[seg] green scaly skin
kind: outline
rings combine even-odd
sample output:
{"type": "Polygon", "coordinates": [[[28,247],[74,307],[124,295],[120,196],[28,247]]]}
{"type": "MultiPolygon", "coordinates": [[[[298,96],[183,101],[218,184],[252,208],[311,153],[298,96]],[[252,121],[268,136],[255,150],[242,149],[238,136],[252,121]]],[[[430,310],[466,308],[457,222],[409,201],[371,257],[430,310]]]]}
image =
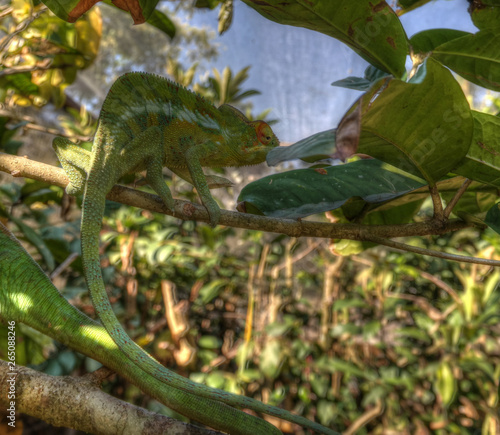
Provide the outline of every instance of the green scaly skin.
{"type": "Polygon", "coordinates": [[[82,255],[85,276],[97,315],[116,345],[127,357],[138,372],[151,375],[143,380],[149,388],[158,388],[157,383],[172,387],[161,401],[166,402],[174,395],[177,401],[176,411],[200,421],[200,403],[206,401],[225,404],[220,418],[209,418],[209,426],[236,434],[242,433],[265,434],[280,433],[275,427],[265,422],[265,429],[256,427],[242,411],[223,416],[229,407],[246,408],[287,420],[320,433],[336,433],[318,424],[279,408],[267,405],[253,399],[197,384],[165,368],[130,339],[116,318],[107,296],[101,274],[99,252],[99,236],[107,194],[123,175],[146,170],[146,180],[170,210],[174,210],[173,198],[162,177],[162,168],[167,167],[192,182],[209,214],[211,226],[216,226],[220,217],[220,208],[212,197],[202,167],[221,167],[251,165],[263,162],[268,152],[280,143],[270,128],[264,121],[249,121],[238,110],[226,105],[216,108],[201,97],[161,77],[143,73],[130,73],[119,78],[112,86],[102,108],[91,154],[85,152],[66,139],[55,138],[53,146],[70,180],[67,190],[69,194],[84,193],[82,212],[82,255]],[[220,420],[230,420],[223,429],[220,420]]]}

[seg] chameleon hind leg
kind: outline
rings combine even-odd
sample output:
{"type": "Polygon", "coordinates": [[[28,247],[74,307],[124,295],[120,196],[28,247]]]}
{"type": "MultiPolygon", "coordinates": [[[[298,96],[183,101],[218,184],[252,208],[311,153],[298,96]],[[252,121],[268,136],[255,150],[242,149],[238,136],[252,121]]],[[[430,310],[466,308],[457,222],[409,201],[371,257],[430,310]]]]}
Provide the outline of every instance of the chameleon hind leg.
{"type": "Polygon", "coordinates": [[[71,195],[77,195],[83,193],[91,158],[91,153],[83,148],[75,144],[68,139],[58,137],[53,140],[52,145],[60,162],[70,181],[66,188],[66,192],[71,195]]]}
{"type": "Polygon", "coordinates": [[[164,148],[162,131],[159,127],[155,126],[149,128],[142,132],[126,145],[122,151],[121,156],[127,164],[127,169],[126,173],[133,171],[134,168],[141,167],[146,169],[146,181],[150,186],[160,197],[169,210],[174,211],[174,200],[170,191],[163,177],[164,155],[164,148]]]}

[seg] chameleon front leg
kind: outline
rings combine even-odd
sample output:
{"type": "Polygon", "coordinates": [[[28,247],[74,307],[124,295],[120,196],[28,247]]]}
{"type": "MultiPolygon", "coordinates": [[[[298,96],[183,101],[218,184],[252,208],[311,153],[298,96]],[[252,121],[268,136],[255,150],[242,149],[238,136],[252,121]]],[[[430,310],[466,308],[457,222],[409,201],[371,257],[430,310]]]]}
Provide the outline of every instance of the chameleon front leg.
{"type": "Polygon", "coordinates": [[[219,223],[221,213],[220,208],[216,201],[213,198],[210,192],[206,177],[202,169],[201,160],[204,156],[205,150],[211,148],[206,146],[206,144],[199,144],[188,149],[185,156],[188,168],[193,184],[195,187],[199,196],[209,215],[209,221],[211,226],[214,227],[219,223]]]}

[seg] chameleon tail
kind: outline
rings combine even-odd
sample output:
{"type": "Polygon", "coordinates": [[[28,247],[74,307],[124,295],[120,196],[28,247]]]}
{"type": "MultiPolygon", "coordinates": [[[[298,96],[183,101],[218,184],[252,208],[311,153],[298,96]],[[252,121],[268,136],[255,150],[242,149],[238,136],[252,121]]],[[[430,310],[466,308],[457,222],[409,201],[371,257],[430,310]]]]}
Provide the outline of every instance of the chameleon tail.
{"type": "MultiPolygon", "coordinates": [[[[245,396],[240,396],[221,390],[195,383],[165,368],[133,341],[128,336],[116,318],[106,293],[101,273],[99,253],[99,235],[105,204],[106,180],[97,180],[89,176],[84,197],[81,233],[82,237],[82,253],[86,280],[98,316],[107,331],[115,343],[134,364],[138,368],[145,371],[158,380],[173,388],[170,394],[181,402],[192,412],[196,412],[198,405],[197,401],[187,400],[195,396],[202,397],[216,403],[210,416],[196,419],[203,422],[208,420],[211,427],[218,428],[229,419],[232,419],[231,434],[277,434],[281,433],[277,428],[263,420],[259,418],[260,429],[252,422],[247,421],[248,414],[234,410],[237,414],[231,417],[227,415],[227,407],[222,403],[238,408],[246,408],[286,420],[317,432],[329,435],[338,435],[338,433],[303,417],[245,396]],[[189,397],[184,393],[190,393],[189,397]]],[[[186,414],[187,410],[177,408],[181,414],[186,414]]]]}
{"type": "Polygon", "coordinates": [[[116,318],[108,298],[102,279],[99,254],[99,236],[101,224],[99,217],[103,215],[105,204],[105,191],[102,187],[94,190],[93,186],[101,185],[88,179],[83,205],[82,226],[82,252],[85,275],[93,303],[99,318],[113,341],[127,359],[127,366],[132,360],[133,366],[134,380],[168,406],[182,414],[216,429],[228,431],[237,435],[274,434],[281,434],[278,429],[264,420],[257,418],[233,408],[217,400],[217,394],[209,395],[210,387],[199,385],[165,368],[130,339],[116,318]],[[205,399],[199,398],[198,387],[203,387],[205,399]],[[183,388],[184,384],[190,385],[189,389],[183,388]],[[151,376],[144,377],[144,371],[151,376]],[[167,391],[165,386],[171,387],[167,391]]]}
{"type": "MultiPolygon", "coordinates": [[[[47,335],[79,352],[99,361],[108,367],[122,374],[141,389],[173,409],[183,410],[183,414],[210,426],[210,422],[203,416],[213,415],[214,407],[218,407],[224,411],[224,417],[220,429],[226,431],[234,430],[232,415],[238,411],[228,406],[208,400],[200,400],[195,396],[185,393],[189,402],[196,404],[194,413],[189,412],[193,407],[185,409],[185,401],[180,401],[177,396],[171,397],[167,386],[132,364],[128,358],[117,346],[103,327],[70,304],[58,291],[39,266],[5,227],[0,223],[0,320],[23,323],[47,335]]],[[[247,415],[249,425],[258,425],[260,419],[247,415]]]]}

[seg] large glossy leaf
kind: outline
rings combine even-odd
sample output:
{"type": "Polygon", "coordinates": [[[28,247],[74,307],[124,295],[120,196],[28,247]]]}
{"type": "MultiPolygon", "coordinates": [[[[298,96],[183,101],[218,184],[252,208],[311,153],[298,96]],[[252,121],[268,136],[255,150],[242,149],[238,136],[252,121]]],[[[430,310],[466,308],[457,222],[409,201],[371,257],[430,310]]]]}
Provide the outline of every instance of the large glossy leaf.
{"type": "Polygon", "coordinates": [[[461,162],[454,170],[454,172],[467,178],[500,187],[500,118],[495,116],[475,111],[471,111],[474,122],[474,131],[471,145],[467,154],[461,162]]]}
{"type": "Polygon", "coordinates": [[[350,109],[354,111],[358,104],[362,104],[361,125],[361,135],[357,153],[366,154],[391,164],[403,170],[421,177],[433,184],[455,167],[467,153],[472,136],[473,124],[468,103],[459,85],[448,70],[432,59],[428,59],[423,66],[427,70],[424,79],[419,83],[408,83],[395,79],[381,79],[350,109]]]}
{"type": "Polygon", "coordinates": [[[475,34],[470,34],[450,41],[435,48],[432,55],[437,60],[445,65],[466,79],[474,83],[489,89],[500,91],[500,44],[497,42],[500,37],[500,27],[498,27],[479,31],[475,34]]]}
{"type": "Polygon", "coordinates": [[[376,159],[365,159],[341,165],[318,169],[301,169],[272,175],[245,186],[238,199],[240,203],[239,210],[259,212],[268,216],[283,217],[294,219],[320,213],[340,207],[351,198],[360,197],[368,203],[380,203],[405,194],[424,185],[424,182],[376,159]]]}
{"type": "Polygon", "coordinates": [[[248,5],[270,20],[283,24],[303,27],[329,35],[345,43],[371,64],[398,77],[402,76],[405,71],[405,61],[408,50],[406,34],[397,16],[385,1],[356,0],[242,0],[248,5]]]}

